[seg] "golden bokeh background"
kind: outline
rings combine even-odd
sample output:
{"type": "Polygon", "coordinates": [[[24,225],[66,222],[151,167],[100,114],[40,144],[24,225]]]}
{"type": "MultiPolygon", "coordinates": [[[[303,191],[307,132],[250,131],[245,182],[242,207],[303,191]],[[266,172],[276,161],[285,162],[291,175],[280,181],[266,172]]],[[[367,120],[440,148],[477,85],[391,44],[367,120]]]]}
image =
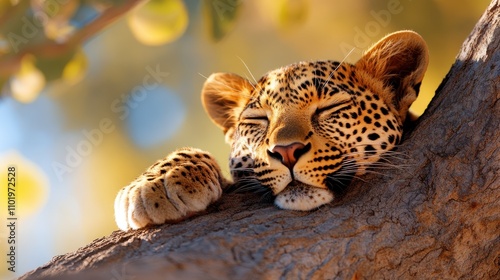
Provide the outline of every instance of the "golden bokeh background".
{"type": "MultiPolygon", "coordinates": [[[[327,1],[315,0],[241,1],[217,0],[205,1],[153,0],[129,13],[60,57],[47,59],[42,52],[24,55],[15,73],[7,75],[1,71],[14,50],[30,43],[31,37],[18,33],[22,37],[8,36],[22,31],[23,27],[1,26],[2,18],[14,8],[15,1],[2,1],[0,7],[0,83],[2,90],[0,101],[0,219],[7,222],[7,166],[16,166],[17,271],[14,275],[7,270],[6,261],[0,262],[0,277],[12,278],[47,262],[54,256],[72,251],[117,229],[113,219],[113,201],[118,190],[131,181],[157,159],[180,147],[192,146],[211,151],[225,168],[227,164],[228,148],[221,133],[206,117],[200,102],[200,91],[205,78],[214,72],[233,72],[252,80],[275,68],[302,60],[332,59],[356,62],[362,51],[388,33],[404,29],[416,30],[427,41],[430,51],[430,64],[417,101],[412,108],[417,113],[423,112],[438,86],[450,68],[461,45],[490,1],[449,1],[443,0],[327,1]]],[[[38,30],[51,40],[63,41],[101,12],[102,7],[92,5],[99,1],[67,0],[57,8],[61,18],[54,17],[38,30]]],[[[8,232],[1,229],[0,250],[6,253],[8,232]]],[[[33,11],[23,15],[30,20],[33,16],[33,11]]],[[[16,5],[27,5],[22,1],[16,5]]]]}

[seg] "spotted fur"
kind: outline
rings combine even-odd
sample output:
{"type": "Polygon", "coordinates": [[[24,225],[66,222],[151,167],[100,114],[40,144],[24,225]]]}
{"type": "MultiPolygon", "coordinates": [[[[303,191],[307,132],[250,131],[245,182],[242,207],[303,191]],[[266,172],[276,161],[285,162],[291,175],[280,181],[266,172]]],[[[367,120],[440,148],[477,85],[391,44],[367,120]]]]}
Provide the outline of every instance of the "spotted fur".
{"type": "Polygon", "coordinates": [[[115,219],[119,228],[124,230],[141,228],[150,224],[160,224],[178,221],[205,210],[208,205],[220,198],[223,189],[229,183],[224,178],[216,161],[209,153],[193,148],[182,148],[155,163],[151,166],[132,183],[120,190],[115,200],[115,219]]]}
{"type": "Polygon", "coordinates": [[[401,139],[405,119],[410,105],[415,100],[428,63],[428,53],[424,40],[417,34],[410,31],[402,31],[388,35],[376,44],[355,64],[330,61],[300,62],[269,72],[254,84],[235,74],[220,73],[211,75],[207,80],[202,90],[203,104],[209,116],[224,131],[226,142],[231,146],[230,167],[233,182],[229,183],[222,176],[215,160],[205,152],[193,149],[182,149],[159,161],[130,185],[120,191],[115,202],[116,221],[121,229],[140,228],[146,225],[180,220],[201,210],[220,197],[222,189],[230,184],[237,189],[250,190],[274,195],[276,206],[284,209],[311,210],[334,200],[338,193],[343,191],[354,176],[361,175],[385,154],[394,149],[401,139]]]}

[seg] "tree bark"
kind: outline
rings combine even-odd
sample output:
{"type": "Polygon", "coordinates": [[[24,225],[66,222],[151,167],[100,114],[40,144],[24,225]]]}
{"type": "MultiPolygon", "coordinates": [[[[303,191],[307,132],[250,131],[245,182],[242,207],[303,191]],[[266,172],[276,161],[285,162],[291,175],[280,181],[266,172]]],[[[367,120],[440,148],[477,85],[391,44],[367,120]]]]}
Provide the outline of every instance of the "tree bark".
{"type": "Polygon", "coordinates": [[[279,210],[269,203],[249,194],[228,194],[219,202],[209,208],[208,213],[177,224],[166,225],[130,232],[115,231],[110,236],[98,239],[75,252],[56,257],[46,265],[24,275],[21,279],[55,278],[62,279],[270,279],[409,279],[500,279],[500,83],[500,0],[493,0],[489,7],[465,42],[451,70],[438,89],[436,95],[414,130],[398,150],[406,156],[394,164],[404,164],[404,168],[366,176],[363,181],[352,182],[353,192],[340,203],[325,206],[313,212],[302,212],[279,210]]]}

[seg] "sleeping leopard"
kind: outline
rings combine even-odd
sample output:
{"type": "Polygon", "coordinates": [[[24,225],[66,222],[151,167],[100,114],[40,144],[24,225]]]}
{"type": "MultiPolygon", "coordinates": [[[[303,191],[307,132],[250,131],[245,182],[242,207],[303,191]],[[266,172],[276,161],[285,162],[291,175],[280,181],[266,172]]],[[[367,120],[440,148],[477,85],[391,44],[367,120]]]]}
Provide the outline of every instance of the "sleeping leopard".
{"type": "Polygon", "coordinates": [[[335,200],[339,192],[347,186],[352,178],[363,174],[387,153],[395,149],[402,137],[404,123],[411,105],[416,98],[428,63],[428,49],[422,37],[413,31],[400,31],[388,35],[375,44],[354,64],[332,61],[300,62],[268,72],[256,84],[235,74],[225,73],[212,74],[206,81],[202,89],[202,103],[211,120],[222,130],[231,149],[229,162],[232,180],[225,179],[214,157],[205,151],[193,148],[182,148],[155,163],[134,181],[119,191],[114,206],[116,223],[123,231],[142,228],[149,225],[178,222],[204,210],[223,195],[223,191],[233,187],[270,193],[277,207],[284,209],[308,211],[335,200]]]}

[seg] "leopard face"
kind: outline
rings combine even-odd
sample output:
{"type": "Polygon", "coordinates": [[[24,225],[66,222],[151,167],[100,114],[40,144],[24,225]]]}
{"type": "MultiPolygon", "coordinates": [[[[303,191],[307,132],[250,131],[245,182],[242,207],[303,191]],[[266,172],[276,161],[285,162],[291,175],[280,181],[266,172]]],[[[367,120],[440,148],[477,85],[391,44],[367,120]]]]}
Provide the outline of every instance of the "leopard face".
{"type": "Polygon", "coordinates": [[[212,120],[224,131],[227,143],[231,146],[230,167],[235,184],[256,186],[269,191],[275,196],[275,204],[283,209],[309,210],[332,201],[338,192],[346,188],[353,176],[362,175],[369,167],[399,143],[403,132],[402,128],[410,105],[415,99],[428,62],[427,48],[422,38],[414,32],[404,31],[391,34],[377,43],[355,64],[342,63],[331,61],[301,62],[269,72],[254,84],[234,74],[214,74],[206,81],[202,94],[203,104],[212,120]]]}
{"type": "Polygon", "coordinates": [[[245,168],[251,168],[256,179],[278,197],[277,202],[280,207],[295,209],[307,209],[331,201],[335,193],[344,188],[355,174],[362,174],[367,165],[378,160],[383,153],[392,149],[399,140],[402,132],[401,120],[397,116],[379,96],[360,83],[353,66],[330,61],[294,64],[271,72],[262,78],[251,93],[249,101],[241,113],[232,139],[231,167],[233,178],[242,178],[245,174],[245,168]],[[244,158],[253,162],[243,168],[244,158]],[[308,197],[301,200],[302,195],[308,197]]]}

